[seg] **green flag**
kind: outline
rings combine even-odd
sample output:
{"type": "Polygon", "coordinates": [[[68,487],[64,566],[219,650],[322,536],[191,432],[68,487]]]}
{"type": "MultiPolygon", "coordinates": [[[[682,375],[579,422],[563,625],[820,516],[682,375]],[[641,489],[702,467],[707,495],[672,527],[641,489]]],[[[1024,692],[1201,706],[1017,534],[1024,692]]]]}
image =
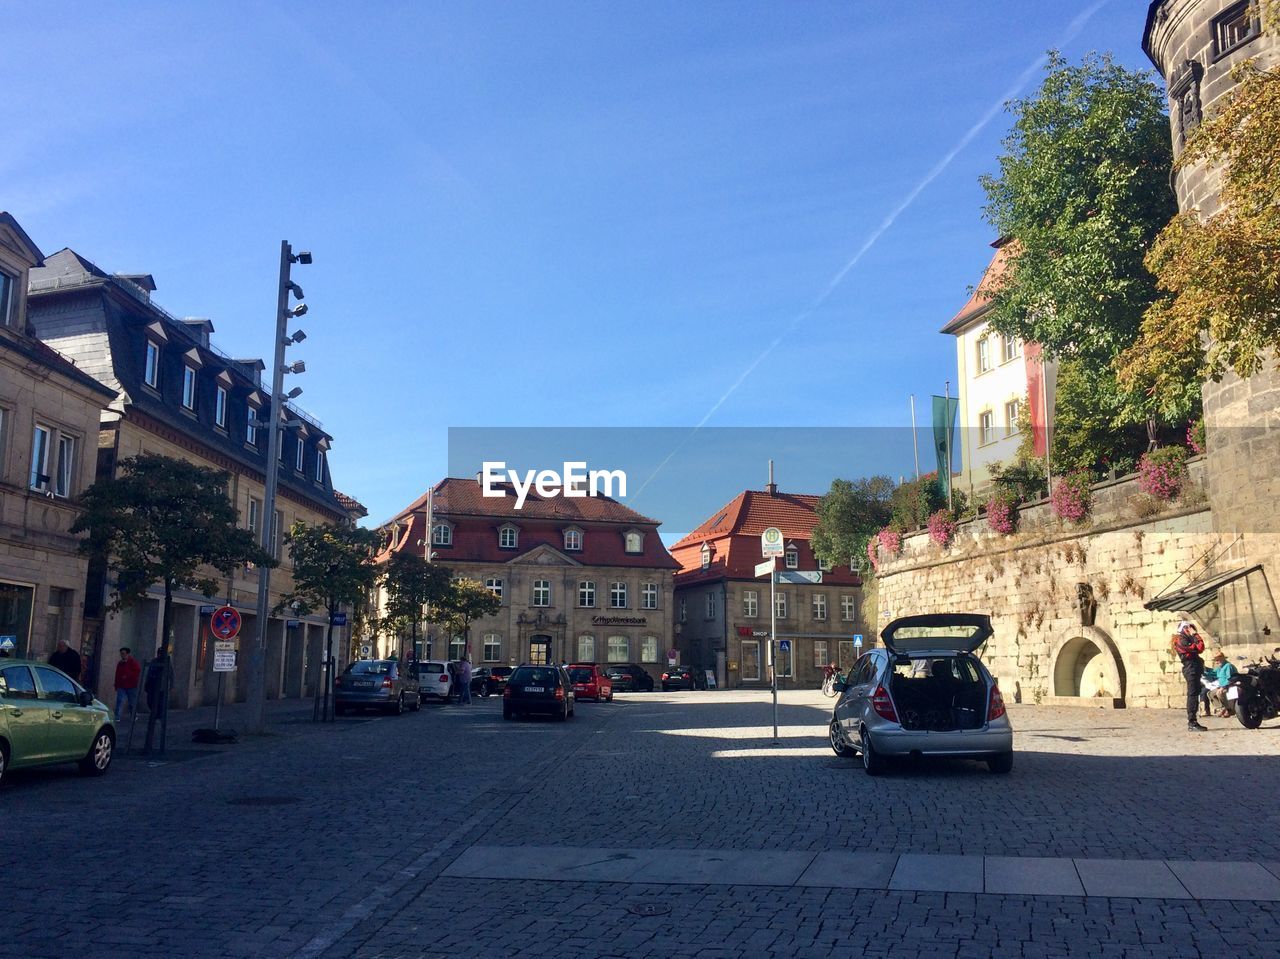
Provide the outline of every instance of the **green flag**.
{"type": "Polygon", "coordinates": [[[958,406],[958,398],[948,398],[934,395],[932,399],[933,403],[933,431],[939,486],[943,496],[949,496],[951,487],[952,465],[955,452],[954,432],[958,406]]]}

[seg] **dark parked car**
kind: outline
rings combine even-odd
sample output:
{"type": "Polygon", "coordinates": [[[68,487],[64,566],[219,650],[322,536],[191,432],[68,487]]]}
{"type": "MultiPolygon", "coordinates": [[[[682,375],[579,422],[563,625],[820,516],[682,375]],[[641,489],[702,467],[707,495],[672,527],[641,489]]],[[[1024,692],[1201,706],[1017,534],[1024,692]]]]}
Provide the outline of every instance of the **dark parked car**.
{"type": "Polygon", "coordinates": [[[693,666],[669,666],[663,673],[661,679],[663,691],[678,690],[692,690],[700,688],[700,674],[693,666]]]}
{"type": "Polygon", "coordinates": [[[606,675],[612,680],[614,692],[646,691],[650,692],[654,690],[655,684],[652,676],[641,666],[637,664],[612,664],[605,668],[606,675]]]}
{"type": "Polygon", "coordinates": [[[377,708],[401,715],[406,709],[420,710],[419,683],[411,668],[402,665],[396,660],[362,660],[350,663],[346,670],[334,680],[335,714],[342,715],[353,709],[377,708]]]}
{"type": "Polygon", "coordinates": [[[613,684],[602,668],[595,663],[571,664],[568,669],[576,698],[609,702],[613,701],[613,684]]]}
{"type": "Polygon", "coordinates": [[[542,666],[521,665],[511,675],[504,691],[503,712],[504,719],[510,720],[522,715],[539,713],[551,715],[562,721],[574,715],[575,697],[569,675],[563,667],[550,665],[542,666]]]}
{"type": "Polygon", "coordinates": [[[492,667],[488,667],[488,688],[490,693],[501,693],[505,688],[514,668],[509,666],[496,666],[492,667]]]}

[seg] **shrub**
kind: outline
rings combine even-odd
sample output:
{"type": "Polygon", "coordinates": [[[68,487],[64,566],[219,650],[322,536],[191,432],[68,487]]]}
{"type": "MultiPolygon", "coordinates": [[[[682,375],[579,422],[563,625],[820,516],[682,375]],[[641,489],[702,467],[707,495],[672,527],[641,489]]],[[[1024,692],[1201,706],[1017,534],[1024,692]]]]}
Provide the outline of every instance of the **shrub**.
{"type": "Polygon", "coordinates": [[[867,557],[873,571],[878,571],[879,559],[878,555],[879,543],[878,535],[871,535],[866,542],[866,551],[867,557]]]}
{"type": "Polygon", "coordinates": [[[1071,522],[1079,522],[1088,515],[1091,503],[1091,476],[1085,471],[1077,471],[1056,479],[1050,497],[1054,515],[1071,522]]]}
{"type": "Polygon", "coordinates": [[[1187,476],[1187,450],[1181,446],[1165,446],[1144,454],[1138,464],[1139,486],[1142,491],[1160,500],[1170,500],[1177,496],[1185,484],[1187,476]]]}
{"type": "Polygon", "coordinates": [[[902,545],[902,536],[899,531],[890,527],[885,527],[878,532],[877,539],[880,547],[888,554],[892,556],[897,554],[901,551],[902,545]]]}
{"type": "Polygon", "coordinates": [[[956,534],[958,525],[952,513],[946,509],[938,509],[929,516],[927,524],[930,539],[945,549],[950,545],[956,534]]]}
{"type": "Polygon", "coordinates": [[[1187,446],[1195,455],[1202,455],[1206,449],[1206,430],[1203,418],[1193,421],[1188,427],[1186,437],[1187,446]]]}
{"type": "Polygon", "coordinates": [[[994,532],[1004,535],[1010,535],[1016,531],[1018,520],[1018,500],[1015,494],[1006,488],[998,488],[995,494],[987,503],[986,508],[988,525],[994,532]]]}

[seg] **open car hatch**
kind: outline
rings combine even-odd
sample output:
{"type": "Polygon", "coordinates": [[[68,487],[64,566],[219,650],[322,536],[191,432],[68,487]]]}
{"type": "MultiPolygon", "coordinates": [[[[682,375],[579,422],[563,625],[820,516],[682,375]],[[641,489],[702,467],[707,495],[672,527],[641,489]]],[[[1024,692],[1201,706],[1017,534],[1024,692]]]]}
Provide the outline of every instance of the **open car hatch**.
{"type": "Polygon", "coordinates": [[[983,614],[957,613],[939,613],[901,617],[888,624],[880,635],[885,648],[894,655],[913,655],[929,652],[957,652],[972,653],[993,634],[990,617],[983,614]]]}

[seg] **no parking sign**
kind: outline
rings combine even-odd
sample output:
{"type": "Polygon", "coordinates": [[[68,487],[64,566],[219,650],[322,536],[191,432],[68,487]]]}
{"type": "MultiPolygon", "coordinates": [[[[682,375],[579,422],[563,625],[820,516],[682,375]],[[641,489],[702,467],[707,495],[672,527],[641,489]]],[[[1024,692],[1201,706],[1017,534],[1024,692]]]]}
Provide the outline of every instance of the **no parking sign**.
{"type": "Polygon", "coordinates": [[[242,623],[240,612],[230,605],[225,605],[215,610],[211,615],[210,630],[217,639],[228,640],[235,638],[239,634],[242,623]]]}

